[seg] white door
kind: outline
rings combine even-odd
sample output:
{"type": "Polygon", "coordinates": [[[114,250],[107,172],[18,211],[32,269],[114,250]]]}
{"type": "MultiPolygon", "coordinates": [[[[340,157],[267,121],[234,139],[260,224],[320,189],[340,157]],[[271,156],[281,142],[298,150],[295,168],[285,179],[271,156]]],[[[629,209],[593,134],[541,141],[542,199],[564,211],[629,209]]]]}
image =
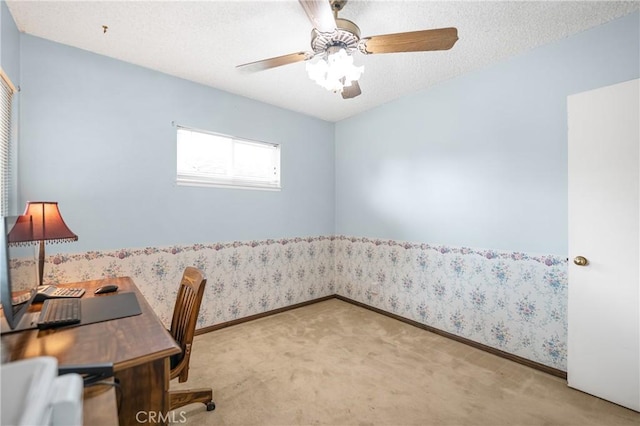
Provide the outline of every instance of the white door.
{"type": "Polygon", "coordinates": [[[640,89],[638,79],[570,96],[568,100],[569,156],[569,216],[568,384],[572,387],[640,412],[640,173],[640,111],[639,107],[640,89]],[[584,266],[578,266],[581,260],[578,256],[584,257],[588,263],[584,266]]]}

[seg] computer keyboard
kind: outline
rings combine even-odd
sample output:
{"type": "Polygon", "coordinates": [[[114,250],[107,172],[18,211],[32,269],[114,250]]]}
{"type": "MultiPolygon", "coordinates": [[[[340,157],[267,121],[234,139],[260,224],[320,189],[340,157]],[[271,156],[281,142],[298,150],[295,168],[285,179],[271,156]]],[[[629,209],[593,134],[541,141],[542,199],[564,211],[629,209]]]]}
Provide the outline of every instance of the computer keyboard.
{"type": "Polygon", "coordinates": [[[38,329],[44,329],[66,325],[79,323],[81,321],[80,300],[76,298],[65,298],[63,299],[49,299],[44,302],[42,306],[42,310],[38,320],[38,329]]]}

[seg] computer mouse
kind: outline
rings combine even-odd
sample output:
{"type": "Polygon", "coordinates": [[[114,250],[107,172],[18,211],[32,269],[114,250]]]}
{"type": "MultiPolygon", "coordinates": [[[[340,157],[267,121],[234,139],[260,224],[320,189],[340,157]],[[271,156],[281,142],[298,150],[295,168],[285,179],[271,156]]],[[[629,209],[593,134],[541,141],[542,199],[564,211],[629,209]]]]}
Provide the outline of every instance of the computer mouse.
{"type": "Polygon", "coordinates": [[[114,292],[118,290],[118,286],[114,284],[107,284],[96,289],[94,293],[95,294],[102,294],[114,292]]]}

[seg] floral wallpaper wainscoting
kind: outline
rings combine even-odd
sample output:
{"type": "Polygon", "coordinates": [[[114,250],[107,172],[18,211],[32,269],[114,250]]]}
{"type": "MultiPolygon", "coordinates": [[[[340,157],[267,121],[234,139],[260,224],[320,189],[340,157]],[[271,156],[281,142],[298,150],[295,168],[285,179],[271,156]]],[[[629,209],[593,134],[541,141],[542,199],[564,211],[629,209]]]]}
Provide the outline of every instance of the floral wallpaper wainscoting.
{"type": "MultiPolygon", "coordinates": [[[[53,284],[122,276],[131,276],[161,320],[169,326],[181,273],[186,266],[195,266],[203,271],[208,280],[198,322],[201,328],[336,294],[418,322],[563,371],[567,364],[567,260],[558,256],[535,256],[524,253],[474,249],[341,236],[316,237],[132,249],[53,255],[46,259],[44,283],[53,284]]],[[[15,260],[11,267],[33,265],[27,261],[15,260]]]]}
{"type": "Polygon", "coordinates": [[[335,294],[334,259],[334,242],[332,236],[275,240],[205,244],[182,246],[92,252],[70,255],[55,255],[46,259],[44,283],[49,284],[84,281],[111,277],[130,276],[134,281],[161,320],[169,327],[179,283],[185,266],[195,266],[204,272],[207,282],[197,327],[200,328],[335,294]]]}
{"type": "Polygon", "coordinates": [[[567,338],[567,260],[557,256],[534,256],[523,253],[439,246],[362,238],[336,237],[336,290],[338,294],[363,303],[519,356],[566,372],[567,338]]]}

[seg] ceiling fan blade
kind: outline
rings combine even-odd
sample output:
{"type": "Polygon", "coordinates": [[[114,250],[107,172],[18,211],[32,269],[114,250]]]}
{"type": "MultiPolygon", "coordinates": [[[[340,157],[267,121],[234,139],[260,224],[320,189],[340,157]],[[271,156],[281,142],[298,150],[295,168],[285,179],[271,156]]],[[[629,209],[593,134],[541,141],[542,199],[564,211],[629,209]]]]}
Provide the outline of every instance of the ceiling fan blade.
{"type": "Polygon", "coordinates": [[[371,54],[385,53],[448,50],[455,44],[458,39],[456,28],[448,28],[434,29],[410,32],[381,35],[364,38],[362,41],[366,53],[371,54]]]}
{"type": "Polygon", "coordinates": [[[360,87],[358,83],[358,81],[352,81],[351,86],[347,86],[343,88],[342,92],[342,96],[344,99],[348,99],[353,98],[358,96],[362,93],[360,87]]]}
{"type": "Polygon", "coordinates": [[[314,28],[323,33],[330,33],[336,30],[336,24],[329,0],[299,0],[314,28]]]}
{"type": "Polygon", "coordinates": [[[313,54],[305,52],[299,52],[290,54],[271,58],[257,61],[236,66],[236,68],[243,71],[254,72],[260,71],[272,68],[290,64],[307,60],[312,58],[313,54]]]}

